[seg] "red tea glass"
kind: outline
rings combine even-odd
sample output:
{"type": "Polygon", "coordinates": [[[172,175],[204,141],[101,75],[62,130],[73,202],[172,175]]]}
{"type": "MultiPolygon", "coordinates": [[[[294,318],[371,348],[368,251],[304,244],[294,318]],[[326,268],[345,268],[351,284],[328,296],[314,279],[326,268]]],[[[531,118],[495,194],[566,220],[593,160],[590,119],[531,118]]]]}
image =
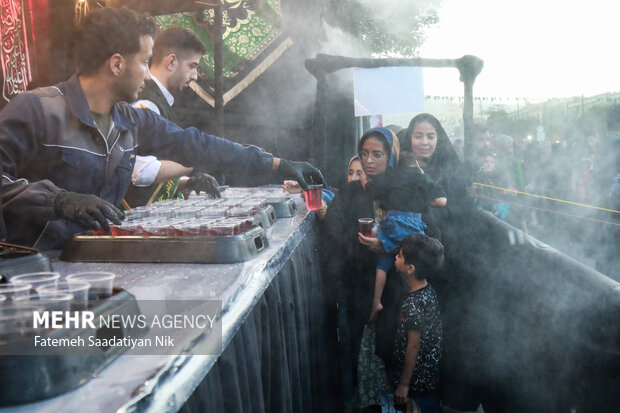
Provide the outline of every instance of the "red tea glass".
{"type": "Polygon", "coordinates": [[[322,205],[322,185],[308,185],[309,190],[304,192],[304,196],[306,204],[307,210],[317,210],[321,209],[322,205]]]}
{"type": "Polygon", "coordinates": [[[231,236],[235,235],[235,230],[236,224],[231,224],[219,223],[213,225],[209,227],[208,234],[210,236],[231,236]]]}
{"type": "Polygon", "coordinates": [[[374,219],[372,218],[359,218],[358,220],[360,233],[366,237],[374,237],[373,230],[374,223],[374,219]]]}

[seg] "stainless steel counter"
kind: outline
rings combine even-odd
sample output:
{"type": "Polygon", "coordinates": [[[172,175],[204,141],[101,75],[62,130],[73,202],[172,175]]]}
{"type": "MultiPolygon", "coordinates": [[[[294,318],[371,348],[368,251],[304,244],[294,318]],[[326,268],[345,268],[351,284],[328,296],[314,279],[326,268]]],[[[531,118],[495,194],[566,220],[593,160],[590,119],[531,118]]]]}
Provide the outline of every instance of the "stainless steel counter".
{"type": "MultiPolygon", "coordinates": [[[[120,275],[114,284],[127,290],[139,300],[222,300],[222,351],[228,345],[265,291],[296,248],[312,228],[315,216],[307,211],[301,199],[296,199],[299,213],[291,218],[279,218],[268,232],[270,247],[250,261],[234,264],[172,264],[72,263],[60,261],[57,254],[49,254],[54,270],[64,274],[78,271],[97,270],[114,272],[120,275]]],[[[217,361],[219,355],[207,356],[185,355],[176,356],[136,355],[121,355],[97,375],[76,390],[50,399],[26,405],[0,409],[1,412],[84,412],[175,411],[179,409],[217,361]]]]}

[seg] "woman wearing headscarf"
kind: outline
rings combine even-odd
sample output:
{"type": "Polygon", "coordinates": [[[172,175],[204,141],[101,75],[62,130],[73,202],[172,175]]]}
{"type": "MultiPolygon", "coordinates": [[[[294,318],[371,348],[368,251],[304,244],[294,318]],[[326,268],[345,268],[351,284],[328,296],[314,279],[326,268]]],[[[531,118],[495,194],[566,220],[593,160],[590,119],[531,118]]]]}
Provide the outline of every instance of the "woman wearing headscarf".
{"type": "Polygon", "coordinates": [[[430,280],[438,295],[444,332],[443,339],[442,399],[442,403],[464,410],[475,409],[479,403],[481,379],[474,366],[481,365],[480,357],[485,357],[479,350],[479,338],[472,333],[477,330],[463,323],[463,312],[471,311],[473,291],[485,283],[478,275],[477,268],[484,263],[474,261],[471,252],[471,246],[475,245],[481,229],[478,218],[481,213],[476,210],[468,192],[470,185],[463,167],[441,124],[433,115],[423,113],[414,117],[409,125],[402,147],[409,146],[424,171],[446,191],[448,200],[445,208],[432,210],[433,218],[441,230],[441,240],[445,250],[445,261],[442,270],[430,280]]]}
{"type": "Polygon", "coordinates": [[[354,155],[350,160],[348,164],[347,173],[347,182],[350,182],[362,179],[365,174],[363,168],[362,163],[358,155],[354,155]]]}
{"type": "Polygon", "coordinates": [[[463,166],[444,129],[438,120],[432,115],[425,112],[412,118],[401,146],[412,151],[424,172],[432,178],[446,191],[448,200],[447,209],[452,212],[459,210],[471,208],[472,204],[468,194],[469,183],[467,181],[463,166]]]}
{"type": "MultiPolygon", "coordinates": [[[[339,304],[346,309],[350,338],[347,354],[351,357],[353,378],[356,377],[358,356],[363,329],[368,319],[372,307],[375,277],[376,250],[369,250],[369,246],[360,242],[358,218],[374,218],[377,222],[384,217],[384,213],[364,189],[366,180],[370,181],[387,170],[396,167],[400,148],[399,142],[393,132],[386,128],[373,128],[364,133],[358,145],[358,149],[365,174],[365,178],[347,183],[336,196],[329,208],[324,222],[329,242],[325,247],[324,252],[329,255],[327,273],[332,275],[339,291],[339,304]]],[[[400,294],[405,288],[400,277],[389,277],[384,290],[384,309],[380,313],[376,323],[376,353],[389,363],[392,351],[397,324],[398,307],[400,294]]]]}

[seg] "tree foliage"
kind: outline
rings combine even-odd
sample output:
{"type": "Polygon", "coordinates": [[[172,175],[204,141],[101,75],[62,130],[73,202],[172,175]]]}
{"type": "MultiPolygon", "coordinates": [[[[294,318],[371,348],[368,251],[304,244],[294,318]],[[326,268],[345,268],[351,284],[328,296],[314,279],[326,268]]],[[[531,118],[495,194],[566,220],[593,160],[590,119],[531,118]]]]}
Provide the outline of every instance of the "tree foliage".
{"type": "Polygon", "coordinates": [[[425,38],[425,29],[438,22],[437,9],[441,0],[403,0],[399,1],[387,0],[328,0],[323,17],[328,24],[338,27],[344,31],[361,40],[371,52],[383,56],[392,56],[415,57],[425,38]]]}

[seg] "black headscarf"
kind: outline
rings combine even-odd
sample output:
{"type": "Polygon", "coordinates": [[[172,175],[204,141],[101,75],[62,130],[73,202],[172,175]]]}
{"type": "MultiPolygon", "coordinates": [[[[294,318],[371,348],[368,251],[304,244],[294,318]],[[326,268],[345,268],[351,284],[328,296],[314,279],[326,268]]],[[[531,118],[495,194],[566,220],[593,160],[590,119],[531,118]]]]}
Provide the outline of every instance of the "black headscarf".
{"type": "Polygon", "coordinates": [[[437,136],[437,143],[435,151],[428,162],[424,172],[427,173],[436,180],[440,180],[445,177],[452,174],[457,169],[461,169],[461,162],[444,129],[436,117],[427,113],[422,113],[415,116],[411,121],[408,127],[404,141],[401,140],[401,145],[403,149],[407,148],[407,150],[412,151],[411,140],[415,124],[425,122],[431,124],[435,129],[437,136]]]}
{"type": "Polygon", "coordinates": [[[423,169],[434,180],[446,191],[448,198],[448,208],[452,209],[457,206],[465,206],[471,203],[467,192],[469,185],[463,166],[444,129],[436,117],[428,113],[422,113],[415,116],[411,121],[407,129],[406,137],[400,141],[402,149],[412,151],[411,140],[414,127],[417,123],[427,122],[434,127],[437,135],[437,144],[434,152],[423,169]]]}

